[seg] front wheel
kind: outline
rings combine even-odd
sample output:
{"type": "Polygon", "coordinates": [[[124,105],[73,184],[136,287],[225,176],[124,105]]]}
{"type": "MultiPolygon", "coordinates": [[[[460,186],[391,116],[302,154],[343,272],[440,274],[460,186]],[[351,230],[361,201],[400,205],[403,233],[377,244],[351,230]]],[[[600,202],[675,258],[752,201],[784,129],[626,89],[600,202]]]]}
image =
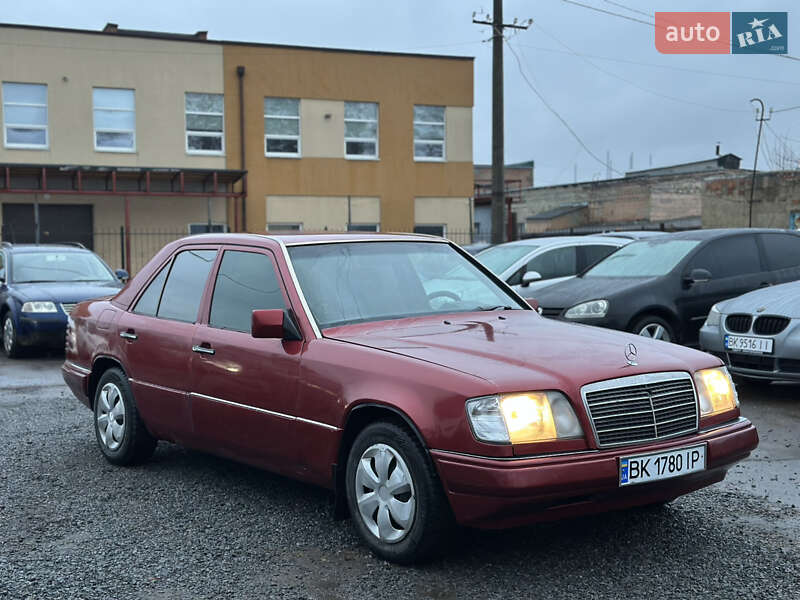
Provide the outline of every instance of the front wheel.
{"type": "Polygon", "coordinates": [[[366,427],[356,438],[349,452],[346,471],[347,497],[351,517],[361,537],[373,552],[384,559],[403,564],[418,562],[431,556],[440,549],[452,520],[449,508],[433,466],[417,439],[404,428],[390,422],[377,422],[366,427]]]}
{"type": "Polygon", "coordinates": [[[18,358],[20,355],[20,349],[18,343],[16,331],[13,320],[10,314],[7,314],[3,320],[2,325],[2,344],[4,352],[8,358],[18,358]]]}
{"type": "Polygon", "coordinates": [[[660,317],[651,315],[640,318],[633,326],[632,331],[640,336],[647,337],[664,341],[669,342],[676,340],[675,333],[671,325],[665,320],[660,317]]]}

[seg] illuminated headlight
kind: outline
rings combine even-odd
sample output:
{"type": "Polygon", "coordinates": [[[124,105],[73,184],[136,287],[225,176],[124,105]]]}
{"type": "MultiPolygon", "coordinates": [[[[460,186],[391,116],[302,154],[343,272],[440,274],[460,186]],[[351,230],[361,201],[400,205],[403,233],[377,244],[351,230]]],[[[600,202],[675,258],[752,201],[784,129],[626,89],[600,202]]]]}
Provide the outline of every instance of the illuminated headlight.
{"type": "Polygon", "coordinates": [[[698,392],[701,416],[708,416],[733,410],[739,405],[738,397],[730,375],[725,367],[707,369],[695,372],[694,377],[698,392]]]}
{"type": "Polygon", "coordinates": [[[478,440],[491,443],[517,444],[578,438],[583,437],[583,432],[571,404],[563,394],[554,391],[505,394],[478,398],[467,401],[466,410],[474,435],[478,440]]]}
{"type": "Polygon", "coordinates": [[[705,325],[711,327],[719,327],[721,319],[721,314],[718,308],[718,304],[714,304],[711,308],[705,322],[705,325]]]}
{"type": "Polygon", "coordinates": [[[27,313],[53,313],[57,312],[56,306],[53,302],[47,301],[36,301],[32,302],[25,302],[22,306],[21,311],[27,313]]]}
{"type": "Polygon", "coordinates": [[[565,312],[564,317],[570,319],[599,318],[605,317],[608,311],[609,303],[606,299],[601,299],[599,300],[594,300],[576,305],[570,308],[565,312]]]}

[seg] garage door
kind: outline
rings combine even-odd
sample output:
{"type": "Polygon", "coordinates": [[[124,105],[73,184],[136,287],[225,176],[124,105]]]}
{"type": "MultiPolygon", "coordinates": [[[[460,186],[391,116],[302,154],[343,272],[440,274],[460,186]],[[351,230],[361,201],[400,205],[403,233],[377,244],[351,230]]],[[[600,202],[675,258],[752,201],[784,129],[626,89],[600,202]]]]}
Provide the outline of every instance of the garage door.
{"type": "MultiPolygon", "coordinates": [[[[40,243],[51,243],[80,242],[90,249],[93,249],[93,206],[87,205],[40,204],[39,209],[40,233],[40,243]]],[[[3,220],[2,231],[2,239],[14,243],[32,243],[36,241],[35,233],[34,204],[4,203],[2,209],[3,220]]]]}

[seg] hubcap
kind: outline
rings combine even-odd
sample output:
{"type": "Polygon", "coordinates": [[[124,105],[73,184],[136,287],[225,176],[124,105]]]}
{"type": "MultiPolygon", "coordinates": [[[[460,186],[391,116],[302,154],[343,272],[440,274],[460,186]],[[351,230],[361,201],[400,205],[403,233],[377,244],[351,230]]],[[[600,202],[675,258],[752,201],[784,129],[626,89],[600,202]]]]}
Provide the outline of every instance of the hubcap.
{"type": "Polygon", "coordinates": [[[10,318],[6,318],[4,322],[3,329],[3,343],[4,349],[7,354],[11,353],[14,341],[13,338],[13,325],[10,318]]]}
{"type": "Polygon", "coordinates": [[[639,332],[640,336],[661,340],[669,342],[671,338],[666,328],[659,324],[655,323],[648,323],[639,332]]]}
{"type": "Polygon", "coordinates": [[[96,421],[98,433],[103,444],[110,450],[116,450],[122,442],[125,431],[125,406],[122,394],[115,383],[107,383],[102,388],[98,398],[99,402],[96,421]]]}
{"type": "Polygon", "coordinates": [[[389,543],[397,543],[405,537],[413,523],[416,502],[412,479],[408,468],[400,455],[391,447],[385,444],[375,444],[366,449],[359,460],[355,475],[355,493],[360,517],[368,529],[381,541],[389,543]]]}

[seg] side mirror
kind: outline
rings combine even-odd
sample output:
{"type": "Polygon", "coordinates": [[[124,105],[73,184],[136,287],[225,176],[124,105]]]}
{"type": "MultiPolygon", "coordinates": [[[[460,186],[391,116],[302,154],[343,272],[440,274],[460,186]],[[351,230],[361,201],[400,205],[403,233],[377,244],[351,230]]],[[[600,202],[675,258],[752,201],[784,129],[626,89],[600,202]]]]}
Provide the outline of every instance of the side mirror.
{"type": "Polygon", "coordinates": [[[116,277],[121,281],[123,282],[127,282],[130,278],[130,276],[128,272],[124,269],[117,269],[115,272],[116,277]]]}
{"type": "Polygon", "coordinates": [[[537,271],[532,270],[527,272],[522,276],[521,286],[525,287],[529,286],[531,282],[542,280],[542,275],[537,271]]]}
{"type": "Polygon", "coordinates": [[[253,338],[269,339],[300,340],[302,337],[293,319],[288,311],[283,309],[261,309],[252,311],[251,330],[251,334],[253,338]]]}
{"type": "Polygon", "coordinates": [[[685,282],[690,285],[697,283],[704,283],[709,281],[712,277],[711,273],[706,269],[700,268],[692,269],[688,275],[684,277],[685,282]]]}

